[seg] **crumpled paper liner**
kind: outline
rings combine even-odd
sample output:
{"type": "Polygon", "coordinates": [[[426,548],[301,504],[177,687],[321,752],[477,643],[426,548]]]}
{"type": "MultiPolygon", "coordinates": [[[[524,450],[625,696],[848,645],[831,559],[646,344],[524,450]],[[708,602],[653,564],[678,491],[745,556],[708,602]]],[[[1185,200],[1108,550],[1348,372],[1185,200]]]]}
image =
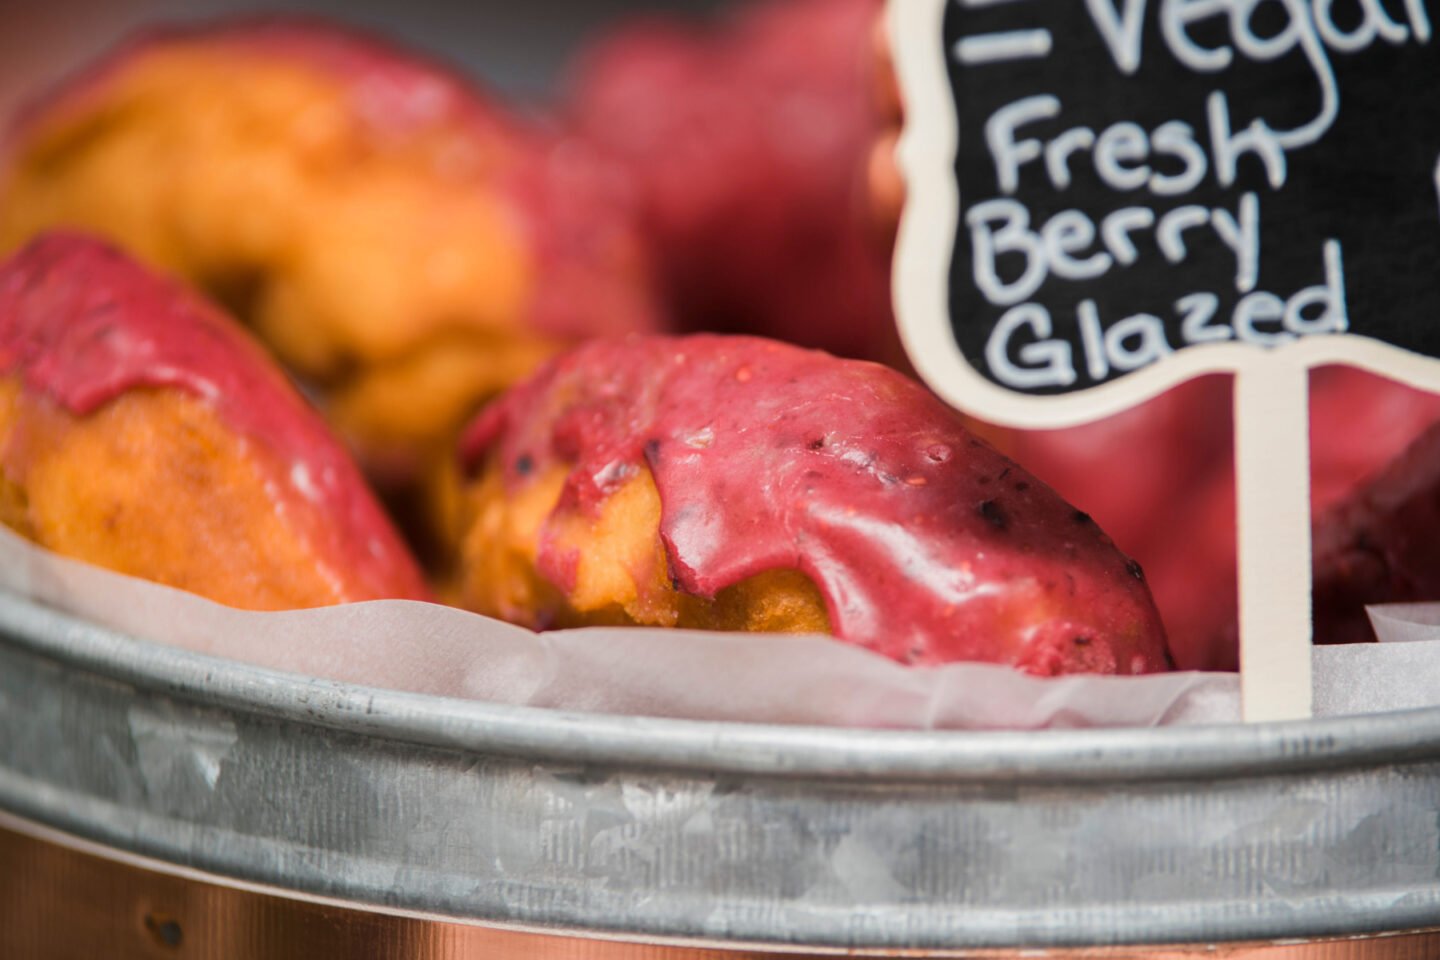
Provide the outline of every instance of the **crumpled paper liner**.
{"type": "MultiPolygon", "coordinates": [[[[302,611],[262,613],[224,607],[193,595],[61,558],[0,528],[0,587],[138,638],[282,671],[369,686],[492,702],[604,713],[709,720],[906,729],[1022,729],[1215,723],[1239,720],[1238,676],[1196,672],[1138,677],[1080,676],[1039,679],[996,664],[962,664],[915,669],[823,637],[717,633],[633,628],[593,628],[540,634],[456,609],[410,601],[381,601],[302,611]]],[[[1420,672],[1408,663],[1394,665],[1396,684],[1385,682],[1396,643],[1316,650],[1322,714],[1418,706],[1420,672]],[[1394,687],[1394,707],[1377,699],[1394,687]]],[[[1423,677],[1440,677],[1440,645],[1417,644],[1436,662],[1423,677]]],[[[1426,703],[1440,703],[1440,684],[1430,680],[1426,703]]]]}
{"type": "Polygon", "coordinates": [[[1416,708],[1440,705],[1440,603],[1375,605],[1367,609],[1378,643],[1315,647],[1315,707],[1317,715],[1343,715],[1416,708]]]}

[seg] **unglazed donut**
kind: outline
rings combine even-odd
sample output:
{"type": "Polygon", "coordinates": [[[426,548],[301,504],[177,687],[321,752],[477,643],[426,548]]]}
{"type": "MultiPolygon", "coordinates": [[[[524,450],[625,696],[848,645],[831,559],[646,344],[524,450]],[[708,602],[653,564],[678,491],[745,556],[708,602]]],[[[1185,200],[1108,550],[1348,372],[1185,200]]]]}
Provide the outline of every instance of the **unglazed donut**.
{"type": "Polygon", "coordinates": [[[60,554],[193,592],[228,605],[253,609],[286,609],[382,598],[423,598],[428,594],[415,564],[346,453],[262,350],[228,318],[170,282],[156,278],[112,249],[91,239],[59,235],[40,238],[0,267],[0,523],[60,554]]]}
{"type": "Polygon", "coordinates": [[[458,596],[466,607],[534,627],[604,623],[824,632],[911,665],[971,660],[1007,663],[1036,674],[1095,672],[1138,674],[1168,669],[1164,633],[1139,569],[1084,514],[963,428],[957,416],[916,383],[890,369],[754,338],[701,335],[687,338],[646,337],[588,344],[558,358],[484,411],[463,437],[459,462],[469,479],[463,493],[458,596]]]}
{"type": "Polygon", "coordinates": [[[147,262],[196,284],[248,322],[288,368],[319,388],[331,419],[377,478],[412,481],[432,447],[446,445],[481,401],[531,370],[549,353],[582,337],[650,329],[656,323],[642,239],[632,227],[625,179],[580,140],[522,122],[447,71],[348,28],[307,20],[267,19],[156,31],[122,47],[29,109],[11,131],[0,165],[0,250],[14,248],[42,229],[62,226],[101,233],[147,262]]]}

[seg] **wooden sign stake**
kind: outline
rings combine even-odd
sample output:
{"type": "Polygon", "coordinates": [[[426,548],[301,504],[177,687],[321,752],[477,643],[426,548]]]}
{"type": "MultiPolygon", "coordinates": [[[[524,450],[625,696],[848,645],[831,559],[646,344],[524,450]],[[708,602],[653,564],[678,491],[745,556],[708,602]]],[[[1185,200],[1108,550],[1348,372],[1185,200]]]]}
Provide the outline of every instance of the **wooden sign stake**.
{"type": "Polygon", "coordinates": [[[1311,550],[1309,453],[1308,368],[1302,361],[1281,351],[1240,368],[1235,374],[1234,389],[1242,710],[1247,722],[1308,718],[1311,714],[1311,550]]]}

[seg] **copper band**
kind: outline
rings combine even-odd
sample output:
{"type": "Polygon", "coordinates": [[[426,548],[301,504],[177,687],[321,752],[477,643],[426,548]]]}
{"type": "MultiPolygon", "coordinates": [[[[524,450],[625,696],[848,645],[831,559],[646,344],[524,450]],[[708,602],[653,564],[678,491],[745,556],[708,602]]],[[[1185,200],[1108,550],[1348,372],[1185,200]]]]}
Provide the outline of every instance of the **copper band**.
{"type": "MultiPolygon", "coordinates": [[[[65,960],[106,957],[110,960],[230,960],[241,957],[286,960],[389,958],[436,960],[738,960],[816,960],[828,954],[739,950],[617,942],[422,919],[290,898],[152,870],[0,828],[0,956],[10,960],[65,960]]],[[[1223,960],[1429,960],[1440,955],[1440,933],[1419,933],[1368,939],[1274,946],[1126,948],[1045,952],[1048,960],[1095,960],[1099,958],[1173,960],[1203,956],[1223,960]]],[[[984,951],[943,955],[980,958],[1035,957],[1037,952],[984,951]]],[[[942,955],[907,952],[907,958],[942,955]]]]}

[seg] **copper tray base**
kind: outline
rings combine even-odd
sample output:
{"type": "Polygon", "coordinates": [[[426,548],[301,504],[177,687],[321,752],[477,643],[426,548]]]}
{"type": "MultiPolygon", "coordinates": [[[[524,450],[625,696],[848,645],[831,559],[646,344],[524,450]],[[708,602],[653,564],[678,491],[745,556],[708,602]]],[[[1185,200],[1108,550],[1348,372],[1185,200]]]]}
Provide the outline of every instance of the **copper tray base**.
{"type": "Polygon", "coordinates": [[[10,960],[167,960],[362,958],[401,958],[413,960],[796,960],[840,956],[1018,958],[1061,960],[1192,960],[1201,956],[1225,960],[1432,960],[1440,956],[1440,932],[1405,933],[1372,938],[1277,944],[1249,944],[1000,951],[995,950],[864,954],[625,942],[398,915],[227,884],[222,878],[154,869],[125,854],[114,860],[92,845],[37,826],[32,833],[0,828],[0,956],[10,960]]]}

